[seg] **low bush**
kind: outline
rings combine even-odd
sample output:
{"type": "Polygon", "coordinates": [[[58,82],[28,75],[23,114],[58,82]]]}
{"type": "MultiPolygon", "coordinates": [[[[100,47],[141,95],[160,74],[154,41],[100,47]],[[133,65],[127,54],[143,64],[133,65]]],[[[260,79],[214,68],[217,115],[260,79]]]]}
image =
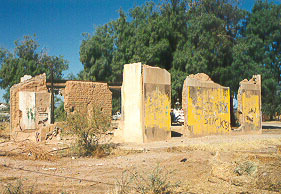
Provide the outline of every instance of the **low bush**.
{"type": "Polygon", "coordinates": [[[2,193],[5,194],[33,194],[34,192],[33,187],[28,188],[24,188],[23,184],[22,184],[21,180],[19,180],[14,184],[8,184],[5,188],[2,193]]]}
{"type": "Polygon", "coordinates": [[[107,153],[108,151],[108,145],[105,145],[109,142],[103,142],[105,144],[101,144],[101,140],[111,129],[110,125],[111,121],[111,118],[102,112],[98,106],[93,106],[89,109],[85,108],[81,108],[75,112],[71,113],[67,116],[67,122],[66,122],[68,130],[67,129],[68,133],[74,135],[76,139],[76,141],[72,149],[74,153],[79,156],[91,156],[98,152],[102,152],[107,153]]]}
{"type": "Polygon", "coordinates": [[[177,193],[176,190],[179,186],[180,183],[174,183],[171,181],[172,179],[171,175],[173,174],[173,171],[169,171],[163,168],[162,169],[159,165],[153,169],[151,173],[145,173],[125,171],[122,173],[122,177],[119,179],[117,179],[114,190],[111,194],[129,194],[133,193],[146,194],[170,194],[177,193]]]}

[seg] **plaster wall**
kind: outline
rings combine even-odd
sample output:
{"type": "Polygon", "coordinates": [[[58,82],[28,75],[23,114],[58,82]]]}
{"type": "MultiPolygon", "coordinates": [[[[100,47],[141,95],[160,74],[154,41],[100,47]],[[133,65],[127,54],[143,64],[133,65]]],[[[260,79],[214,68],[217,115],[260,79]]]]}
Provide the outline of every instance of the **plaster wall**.
{"type": "Polygon", "coordinates": [[[201,136],[215,134],[229,134],[231,130],[230,119],[230,88],[221,86],[219,84],[215,83],[205,74],[197,74],[188,76],[184,82],[183,91],[182,102],[185,118],[185,124],[186,134],[193,136],[201,136]]]}
{"type": "Polygon", "coordinates": [[[143,132],[143,115],[142,108],[143,104],[142,83],[142,63],[135,63],[133,64],[128,64],[124,65],[123,75],[122,92],[122,109],[123,131],[123,138],[125,142],[132,142],[141,143],[144,141],[143,132]]]}
{"type": "Polygon", "coordinates": [[[144,141],[147,142],[163,140],[169,139],[171,136],[171,128],[170,130],[171,122],[170,112],[171,106],[170,108],[171,100],[171,79],[170,74],[167,70],[156,67],[151,67],[143,64],[143,95],[144,107],[143,105],[144,113],[144,141]]]}
{"type": "Polygon", "coordinates": [[[12,86],[10,90],[10,131],[11,138],[17,140],[30,139],[40,141],[40,135],[39,128],[46,125],[50,124],[50,94],[46,86],[46,74],[42,74],[32,78],[26,79],[22,79],[22,82],[19,83],[12,86]]]}
{"type": "Polygon", "coordinates": [[[246,79],[240,82],[240,86],[238,92],[238,109],[240,128],[243,131],[248,132],[252,131],[261,132],[262,127],[261,122],[262,122],[261,103],[261,75],[254,75],[252,79],[248,81],[246,79]]]}
{"type": "Polygon", "coordinates": [[[139,143],[163,140],[169,139],[171,136],[170,123],[171,125],[170,114],[170,105],[171,85],[171,81],[169,72],[163,69],[156,67],[152,67],[138,63],[124,65],[122,92],[122,113],[123,135],[124,142],[135,142],[139,143]]]}

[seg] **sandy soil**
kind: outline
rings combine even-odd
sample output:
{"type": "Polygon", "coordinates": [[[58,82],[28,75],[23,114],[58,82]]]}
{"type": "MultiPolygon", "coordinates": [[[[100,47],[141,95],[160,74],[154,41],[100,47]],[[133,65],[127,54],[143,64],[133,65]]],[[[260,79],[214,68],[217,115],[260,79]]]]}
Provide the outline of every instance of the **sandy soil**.
{"type": "Polygon", "coordinates": [[[129,190],[142,185],[142,181],[129,180],[135,173],[146,181],[155,169],[163,169],[159,174],[172,183],[178,183],[179,187],[174,189],[175,193],[281,193],[281,123],[263,123],[263,134],[255,135],[211,136],[196,138],[175,137],[168,141],[143,144],[121,144],[108,156],[101,158],[89,158],[61,157],[67,150],[57,151],[66,147],[63,143],[51,144],[34,144],[28,141],[14,142],[2,138],[0,145],[0,192],[11,184],[15,185],[20,181],[26,189],[32,187],[35,193],[119,193],[113,191],[120,186],[125,186],[127,182],[131,183],[127,185],[129,190]],[[172,173],[165,175],[166,170],[172,173]]]}

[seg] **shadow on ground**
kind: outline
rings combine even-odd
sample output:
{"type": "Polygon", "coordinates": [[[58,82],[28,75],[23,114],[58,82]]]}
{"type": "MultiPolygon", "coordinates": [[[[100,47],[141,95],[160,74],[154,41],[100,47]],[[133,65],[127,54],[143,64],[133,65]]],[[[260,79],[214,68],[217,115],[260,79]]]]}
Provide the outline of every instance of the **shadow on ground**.
{"type": "Polygon", "coordinates": [[[264,125],[263,124],[262,129],[280,129],[281,131],[281,126],[276,126],[268,125],[264,125]]]}

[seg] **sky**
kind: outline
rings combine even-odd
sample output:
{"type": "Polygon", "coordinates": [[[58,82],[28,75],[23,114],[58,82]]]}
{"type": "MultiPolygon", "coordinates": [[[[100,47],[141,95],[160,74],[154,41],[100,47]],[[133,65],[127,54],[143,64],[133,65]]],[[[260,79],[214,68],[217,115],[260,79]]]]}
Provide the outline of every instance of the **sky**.
{"type": "MultiPolygon", "coordinates": [[[[81,42],[83,39],[82,33],[86,32],[87,33],[93,34],[96,26],[102,25],[118,18],[119,16],[118,11],[121,7],[126,12],[135,6],[143,4],[146,0],[0,0],[0,48],[5,48],[13,52],[15,40],[22,40],[24,35],[31,35],[36,34],[36,38],[41,47],[47,48],[48,55],[62,56],[69,61],[69,70],[63,73],[67,76],[69,73],[78,74],[83,68],[79,58],[79,53],[81,42]]],[[[241,7],[250,11],[256,0],[242,0],[241,7]]],[[[4,91],[0,89],[0,102],[3,101],[2,96],[4,91]]],[[[156,3],[162,0],[154,0],[156,3]]]]}

